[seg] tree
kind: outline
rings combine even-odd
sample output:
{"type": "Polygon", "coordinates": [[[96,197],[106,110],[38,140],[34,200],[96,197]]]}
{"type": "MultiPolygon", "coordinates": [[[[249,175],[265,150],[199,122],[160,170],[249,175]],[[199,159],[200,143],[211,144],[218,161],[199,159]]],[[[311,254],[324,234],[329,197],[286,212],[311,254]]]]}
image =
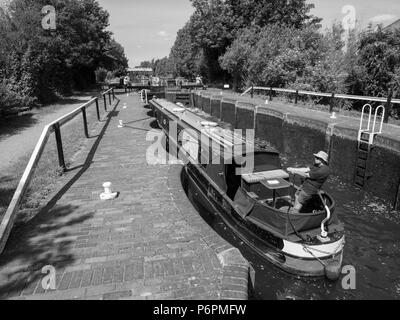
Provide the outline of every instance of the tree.
{"type": "Polygon", "coordinates": [[[147,68],[153,68],[154,66],[154,62],[155,62],[153,58],[152,61],[143,61],[140,63],[140,67],[147,68]]]}
{"type": "Polygon", "coordinates": [[[254,27],[252,28],[244,29],[238,36],[234,41],[231,46],[227,49],[224,55],[220,57],[219,61],[222,68],[227,71],[232,75],[233,81],[233,90],[237,91],[236,90],[246,84],[246,80],[249,80],[251,78],[248,71],[250,66],[249,63],[249,58],[253,50],[260,38],[262,33],[260,27],[254,27]]]}
{"type": "Polygon", "coordinates": [[[190,23],[187,23],[182,29],[178,31],[176,40],[171,50],[169,58],[172,68],[174,76],[192,77],[200,72],[199,67],[198,61],[200,56],[200,51],[197,51],[192,41],[191,32],[190,27],[191,29],[190,23]]]}
{"type": "Polygon", "coordinates": [[[165,76],[172,75],[173,73],[173,67],[171,61],[168,57],[165,57],[161,59],[157,59],[154,64],[154,70],[155,74],[161,76],[165,76]]]}
{"type": "Polygon", "coordinates": [[[251,26],[264,27],[271,24],[279,24],[282,26],[286,26],[293,27],[297,29],[312,25],[318,25],[323,20],[310,14],[311,9],[315,8],[313,4],[309,4],[304,0],[293,0],[289,1],[273,0],[228,0],[224,3],[229,6],[233,16],[234,16],[234,21],[239,29],[245,28],[251,26]]]}
{"type": "Polygon", "coordinates": [[[127,65],[127,60],[122,47],[116,41],[111,38],[111,32],[107,31],[109,15],[95,0],[54,0],[50,3],[55,7],[57,16],[56,30],[51,31],[42,29],[41,22],[43,16],[41,12],[42,7],[49,4],[47,0],[12,0],[6,10],[0,10],[0,35],[2,39],[0,47],[0,81],[6,83],[8,92],[16,94],[22,98],[28,97],[41,103],[48,103],[57,98],[58,94],[70,94],[74,88],[83,89],[95,84],[95,70],[102,66],[111,69],[123,70],[127,65]]]}
{"type": "MultiPolygon", "coordinates": [[[[379,96],[391,96],[394,98],[400,96],[400,30],[385,30],[379,27],[375,30],[369,29],[361,35],[359,44],[357,60],[359,68],[358,78],[364,95],[379,96]]],[[[386,121],[393,111],[390,105],[388,107],[386,121]]]]}
{"type": "Polygon", "coordinates": [[[125,54],[124,47],[123,49],[122,45],[115,41],[115,39],[111,39],[106,45],[104,49],[104,57],[101,59],[100,66],[110,71],[114,71],[117,76],[121,76],[125,74],[128,67],[128,60],[125,54]]]}
{"type": "Polygon", "coordinates": [[[279,24],[269,25],[262,28],[256,27],[244,30],[227,50],[225,54],[221,59],[221,65],[228,71],[245,84],[249,85],[253,84],[277,87],[285,87],[290,83],[294,83],[297,79],[306,76],[308,67],[314,66],[321,57],[321,52],[322,36],[318,31],[317,27],[311,25],[300,29],[279,24]]]}
{"type": "Polygon", "coordinates": [[[349,70],[351,59],[346,62],[346,57],[350,58],[350,55],[347,55],[343,52],[344,44],[342,37],[343,30],[340,24],[334,24],[332,28],[318,38],[316,43],[312,50],[307,52],[306,55],[311,54],[311,59],[307,60],[303,73],[297,77],[294,81],[288,84],[289,87],[293,88],[321,92],[347,93],[346,83],[345,82],[349,75],[349,70]]]}

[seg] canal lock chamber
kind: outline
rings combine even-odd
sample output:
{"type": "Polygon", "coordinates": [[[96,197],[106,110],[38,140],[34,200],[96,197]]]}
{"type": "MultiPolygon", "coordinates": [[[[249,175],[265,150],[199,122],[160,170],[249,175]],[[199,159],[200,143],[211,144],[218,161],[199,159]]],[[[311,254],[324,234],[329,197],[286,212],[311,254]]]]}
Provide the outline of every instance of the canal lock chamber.
{"type": "MultiPolygon", "coordinates": [[[[337,123],[318,117],[310,119],[301,114],[303,110],[299,108],[298,112],[287,112],[288,108],[277,103],[266,105],[259,100],[239,99],[230,95],[216,95],[205,91],[192,94],[191,106],[199,109],[236,129],[255,129],[256,138],[267,142],[275,147],[281,153],[284,166],[309,165],[312,160],[312,154],[320,150],[328,150],[330,157],[330,165],[333,177],[327,186],[329,193],[333,192],[339,203],[343,203],[343,217],[346,227],[346,243],[344,264],[354,264],[358,271],[358,283],[356,291],[343,291],[340,281],[334,282],[321,280],[313,281],[306,279],[293,279],[293,276],[284,274],[261,259],[255,254],[247,249],[239,239],[230,239],[235,246],[239,248],[244,256],[249,260],[256,271],[256,280],[253,298],[258,299],[292,298],[319,299],[367,299],[400,297],[400,271],[398,267],[399,259],[395,258],[394,252],[398,252],[400,240],[398,212],[391,211],[396,203],[399,210],[400,158],[400,143],[394,138],[384,134],[376,137],[374,145],[367,160],[367,179],[363,190],[353,187],[354,175],[357,158],[357,130],[346,124],[337,123]],[[384,200],[388,205],[384,208],[370,200],[371,196],[384,200]],[[387,211],[381,216],[375,216],[377,207],[387,211]],[[386,216],[392,221],[387,221],[386,216]]],[[[223,223],[214,218],[211,223],[217,232],[228,238],[232,238],[223,223]]],[[[329,115],[323,114],[326,119],[329,115]]]]}

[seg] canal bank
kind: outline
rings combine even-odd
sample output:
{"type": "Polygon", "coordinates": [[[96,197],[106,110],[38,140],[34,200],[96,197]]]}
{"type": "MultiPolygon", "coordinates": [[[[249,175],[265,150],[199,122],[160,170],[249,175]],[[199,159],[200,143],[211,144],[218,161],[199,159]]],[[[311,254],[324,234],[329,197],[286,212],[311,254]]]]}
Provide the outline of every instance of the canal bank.
{"type": "Polygon", "coordinates": [[[59,190],[55,190],[47,206],[30,221],[14,229],[0,258],[0,299],[7,299],[168,299],[248,299],[250,266],[238,250],[221,237],[202,219],[186,197],[181,182],[182,165],[149,165],[146,158],[147,151],[153,142],[146,139],[147,133],[158,129],[150,110],[141,103],[137,95],[119,95],[120,101],[90,133],[90,142],[75,156],[70,170],[64,178],[66,182],[59,190]],[[112,190],[120,193],[118,199],[103,202],[99,199],[103,190],[102,184],[107,181],[112,182],[112,190]],[[43,273],[43,267],[54,268],[56,278],[55,289],[43,290],[42,281],[48,272],[43,273]],[[125,125],[118,128],[121,119],[125,125]]]}
{"type": "MultiPolygon", "coordinates": [[[[338,115],[335,119],[331,119],[329,114],[323,112],[301,108],[288,104],[272,101],[267,102],[259,98],[243,97],[233,93],[210,91],[197,91],[192,98],[192,105],[229,124],[235,129],[255,129],[256,138],[267,141],[283,153],[292,154],[306,159],[319,150],[326,150],[330,156],[330,166],[333,174],[344,179],[345,181],[353,183],[357,169],[358,149],[358,132],[360,124],[360,119],[338,115]]],[[[400,210],[400,127],[384,124],[383,133],[377,136],[367,158],[363,160],[363,167],[365,177],[364,190],[389,202],[393,208],[400,210]]]]}

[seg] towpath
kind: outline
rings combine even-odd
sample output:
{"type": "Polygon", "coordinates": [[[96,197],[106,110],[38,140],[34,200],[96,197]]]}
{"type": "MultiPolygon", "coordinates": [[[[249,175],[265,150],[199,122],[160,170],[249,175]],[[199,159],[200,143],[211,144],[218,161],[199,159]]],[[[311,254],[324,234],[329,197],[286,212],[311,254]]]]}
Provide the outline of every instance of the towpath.
{"type": "Polygon", "coordinates": [[[73,164],[76,168],[67,174],[69,182],[54,194],[48,205],[32,221],[13,230],[4,252],[0,257],[0,297],[4,299],[213,299],[247,299],[248,264],[236,250],[212,230],[190,203],[182,189],[180,178],[182,165],[149,165],[146,161],[146,152],[151,143],[146,140],[146,134],[156,126],[149,109],[142,104],[137,96],[120,95],[120,101],[99,126],[92,129],[91,135],[95,137],[76,157],[73,164]],[[113,190],[121,192],[117,199],[106,202],[100,201],[99,196],[103,190],[102,185],[105,181],[113,182],[113,190]],[[55,270],[56,289],[44,290],[42,284],[47,274],[48,270],[55,270]],[[123,128],[118,128],[119,119],[128,124],[123,128]],[[125,102],[128,108],[123,108],[125,102]]]}

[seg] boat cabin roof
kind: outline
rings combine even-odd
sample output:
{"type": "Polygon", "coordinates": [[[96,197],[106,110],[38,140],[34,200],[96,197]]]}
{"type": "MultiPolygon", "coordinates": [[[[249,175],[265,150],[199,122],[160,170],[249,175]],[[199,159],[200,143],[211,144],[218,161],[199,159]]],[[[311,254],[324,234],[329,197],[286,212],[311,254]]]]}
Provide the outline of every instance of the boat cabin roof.
{"type": "Polygon", "coordinates": [[[174,117],[187,124],[188,126],[196,131],[204,134],[220,145],[226,147],[241,146],[246,146],[246,150],[252,150],[249,148],[254,148],[254,152],[263,152],[279,154],[277,150],[269,146],[261,144],[229,129],[224,129],[216,123],[208,121],[205,117],[203,112],[197,112],[189,108],[175,104],[164,99],[153,99],[152,102],[158,105],[159,108],[167,112],[174,117]]]}

